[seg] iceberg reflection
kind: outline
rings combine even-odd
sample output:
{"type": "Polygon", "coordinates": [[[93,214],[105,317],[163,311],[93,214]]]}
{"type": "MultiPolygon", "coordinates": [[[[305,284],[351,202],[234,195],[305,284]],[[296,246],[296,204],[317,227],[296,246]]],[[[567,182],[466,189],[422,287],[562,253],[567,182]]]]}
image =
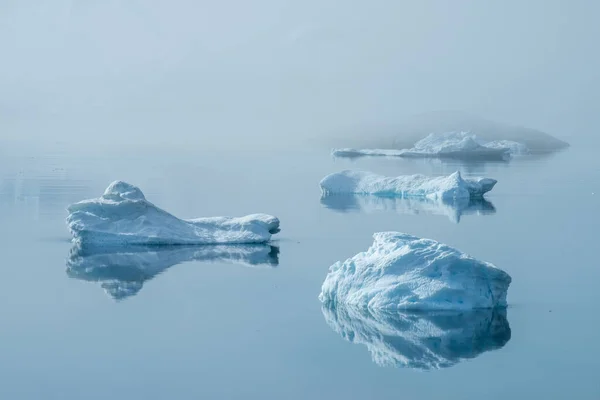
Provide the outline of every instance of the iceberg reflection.
{"type": "Polygon", "coordinates": [[[263,244],[250,244],[248,245],[213,245],[191,246],[132,246],[113,248],[88,247],[77,245],[73,247],[67,260],[67,275],[72,278],[101,283],[101,287],[115,300],[121,300],[137,294],[141,289],[145,281],[149,280],[173,266],[185,262],[193,261],[234,263],[254,267],[261,266],[274,267],[278,265],[279,247],[263,244]]]}
{"type": "Polygon", "coordinates": [[[452,222],[459,223],[462,215],[488,215],[493,214],[497,211],[492,203],[484,199],[456,199],[452,201],[439,200],[435,200],[424,198],[414,198],[382,197],[370,195],[342,194],[333,194],[321,196],[321,204],[325,207],[340,212],[362,212],[367,213],[381,211],[392,211],[403,214],[425,214],[442,215],[447,216],[452,222]]]}
{"type": "Polygon", "coordinates": [[[322,311],[326,321],[330,327],[348,341],[365,345],[371,354],[373,360],[377,365],[424,370],[447,368],[465,360],[474,358],[485,352],[502,348],[511,339],[511,331],[506,315],[506,309],[483,309],[464,312],[448,312],[398,313],[366,311],[339,306],[323,306],[322,311]]]}

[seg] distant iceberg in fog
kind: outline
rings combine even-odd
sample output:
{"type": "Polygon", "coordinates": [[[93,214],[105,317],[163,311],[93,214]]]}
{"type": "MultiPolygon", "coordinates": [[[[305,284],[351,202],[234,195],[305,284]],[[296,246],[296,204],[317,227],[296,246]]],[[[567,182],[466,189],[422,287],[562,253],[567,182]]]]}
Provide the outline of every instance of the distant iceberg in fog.
{"type": "Polygon", "coordinates": [[[424,311],[447,310],[466,310],[488,308],[507,308],[506,298],[511,279],[507,273],[490,263],[480,261],[456,249],[431,239],[421,238],[400,232],[382,232],[373,234],[374,242],[367,251],[359,253],[343,262],[339,261],[331,266],[322,286],[319,298],[324,304],[338,305],[342,304],[370,311],[385,310],[394,311],[401,310],[424,311]]]}
{"type": "Polygon", "coordinates": [[[143,283],[175,265],[188,261],[234,263],[252,267],[274,267],[278,265],[279,248],[265,244],[248,244],[246,245],[175,246],[134,246],[106,248],[95,247],[89,248],[78,245],[74,246],[67,261],[67,275],[72,278],[90,281],[100,282],[103,289],[113,298],[117,300],[135,295],[141,290],[143,283]]]}
{"type": "Polygon", "coordinates": [[[374,362],[381,366],[427,370],[446,368],[451,367],[465,360],[475,358],[485,352],[502,348],[511,339],[511,330],[506,317],[506,309],[489,309],[460,312],[455,311],[414,313],[374,310],[361,310],[341,305],[323,305],[322,311],[328,325],[345,339],[352,343],[365,345],[369,351],[374,362]]]}
{"type": "Polygon", "coordinates": [[[322,179],[320,183],[321,190],[323,195],[340,194],[369,194],[382,197],[420,198],[448,200],[476,198],[480,198],[494,187],[497,181],[489,178],[477,178],[463,179],[459,171],[448,176],[432,177],[418,174],[393,177],[386,177],[367,172],[346,170],[338,173],[331,174],[322,179]]]}
{"type": "Polygon", "coordinates": [[[448,200],[421,198],[410,198],[382,197],[367,195],[345,194],[333,194],[321,196],[321,204],[327,208],[341,212],[345,212],[358,211],[367,213],[385,211],[396,212],[402,214],[422,214],[443,215],[448,217],[452,222],[459,223],[462,215],[487,215],[494,214],[496,210],[492,203],[484,199],[461,198],[453,200],[448,200]]]}
{"type": "Polygon", "coordinates": [[[272,234],[279,232],[279,221],[276,217],[264,214],[254,214],[243,217],[215,217],[186,220],[180,219],[150,203],[139,188],[123,181],[115,181],[108,187],[100,198],[81,201],[69,206],[67,224],[75,242],[117,245],[140,244],[166,245],[215,244],[265,243],[270,240],[272,234]]]}
{"type": "Polygon", "coordinates": [[[492,121],[462,112],[448,110],[442,111],[427,112],[406,117],[391,123],[361,125],[356,123],[328,142],[331,147],[351,147],[361,149],[367,148],[406,149],[413,147],[415,143],[431,133],[440,134],[447,132],[469,132],[475,135],[483,142],[506,141],[522,143],[534,154],[548,153],[566,148],[569,144],[557,138],[539,130],[492,121]]]}
{"type": "Polygon", "coordinates": [[[364,156],[400,157],[407,158],[444,158],[470,160],[505,160],[515,155],[529,154],[529,150],[524,144],[517,142],[504,140],[488,142],[481,140],[475,135],[464,132],[449,132],[440,134],[433,133],[415,143],[411,149],[356,149],[346,148],[333,150],[332,154],[337,157],[345,157],[350,158],[364,156]]]}

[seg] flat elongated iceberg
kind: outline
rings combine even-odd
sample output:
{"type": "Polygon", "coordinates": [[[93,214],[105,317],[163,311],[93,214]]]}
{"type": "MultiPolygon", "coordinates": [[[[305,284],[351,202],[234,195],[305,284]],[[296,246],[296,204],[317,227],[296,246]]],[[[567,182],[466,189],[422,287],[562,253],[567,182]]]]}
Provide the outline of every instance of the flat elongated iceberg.
{"type": "Polygon", "coordinates": [[[477,260],[458,250],[430,239],[419,238],[408,234],[395,232],[374,233],[374,241],[369,249],[343,262],[338,262],[331,266],[323,284],[319,299],[326,304],[341,304],[371,310],[464,310],[503,307],[507,306],[506,297],[511,278],[507,273],[489,263],[477,260]]]}
{"type": "Polygon", "coordinates": [[[364,156],[400,157],[409,158],[445,158],[471,160],[506,160],[515,155],[522,155],[530,153],[528,149],[523,143],[506,140],[487,142],[480,139],[475,135],[465,132],[447,132],[439,134],[433,133],[420,140],[410,149],[354,149],[350,148],[334,149],[331,154],[337,157],[346,157],[350,158],[364,156]]]}
{"type": "Polygon", "coordinates": [[[464,311],[435,311],[416,313],[360,310],[355,308],[342,306],[334,307],[323,306],[322,311],[327,324],[345,339],[353,343],[365,345],[371,354],[372,360],[380,366],[421,370],[432,370],[451,367],[463,361],[475,358],[485,352],[502,348],[511,339],[511,330],[506,315],[506,309],[488,309],[464,311]]]}
{"type": "Polygon", "coordinates": [[[368,194],[385,197],[419,198],[440,199],[448,200],[459,199],[480,198],[494,187],[497,181],[490,178],[483,178],[463,179],[459,171],[448,176],[432,177],[418,174],[394,177],[386,177],[362,171],[345,170],[341,172],[331,174],[322,179],[320,183],[321,190],[323,195],[340,194],[368,194]]]}
{"type": "Polygon", "coordinates": [[[87,281],[100,282],[101,287],[115,300],[120,300],[136,295],[142,288],[144,283],[174,266],[186,262],[233,263],[251,267],[276,267],[278,263],[279,248],[266,244],[251,244],[196,246],[134,246],[100,247],[96,246],[88,247],[77,244],[71,250],[67,262],[67,275],[72,278],[87,281]]]}
{"type": "Polygon", "coordinates": [[[242,217],[214,217],[185,220],[178,218],[147,201],[141,190],[135,186],[121,181],[112,182],[100,198],[81,201],[68,207],[67,224],[75,242],[86,243],[96,243],[106,245],[129,245],[133,244],[170,245],[223,244],[265,243],[270,240],[272,234],[279,232],[279,221],[276,217],[264,214],[254,214],[242,217]]]}

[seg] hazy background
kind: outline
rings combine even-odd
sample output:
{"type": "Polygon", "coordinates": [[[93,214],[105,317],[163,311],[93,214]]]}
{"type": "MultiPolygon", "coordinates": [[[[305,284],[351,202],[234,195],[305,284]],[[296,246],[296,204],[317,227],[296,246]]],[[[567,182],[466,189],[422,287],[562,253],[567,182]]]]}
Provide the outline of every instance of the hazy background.
{"type": "Polygon", "coordinates": [[[0,4],[0,143],[19,141],[87,143],[102,144],[108,140],[123,144],[223,146],[288,146],[306,143],[359,124],[392,124],[411,114],[442,109],[459,109],[504,122],[541,129],[573,143],[593,140],[598,122],[600,56],[597,52],[599,1],[561,1],[533,0],[490,1],[304,0],[300,1],[268,0],[242,1],[70,0],[39,1],[3,0],[0,4]]]}

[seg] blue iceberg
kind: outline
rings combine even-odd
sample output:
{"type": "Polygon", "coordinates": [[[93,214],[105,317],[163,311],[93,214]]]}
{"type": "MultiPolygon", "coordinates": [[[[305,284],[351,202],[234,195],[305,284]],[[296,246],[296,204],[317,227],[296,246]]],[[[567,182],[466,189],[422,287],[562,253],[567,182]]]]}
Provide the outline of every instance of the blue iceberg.
{"type": "Polygon", "coordinates": [[[421,238],[398,232],[374,233],[374,242],[366,252],[359,253],[343,262],[337,262],[331,266],[322,286],[319,298],[323,303],[337,305],[342,304],[364,310],[386,310],[390,311],[407,310],[415,311],[466,310],[489,308],[505,308],[507,304],[507,291],[512,278],[505,272],[489,263],[477,260],[458,250],[434,240],[421,238]]]}

